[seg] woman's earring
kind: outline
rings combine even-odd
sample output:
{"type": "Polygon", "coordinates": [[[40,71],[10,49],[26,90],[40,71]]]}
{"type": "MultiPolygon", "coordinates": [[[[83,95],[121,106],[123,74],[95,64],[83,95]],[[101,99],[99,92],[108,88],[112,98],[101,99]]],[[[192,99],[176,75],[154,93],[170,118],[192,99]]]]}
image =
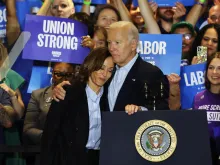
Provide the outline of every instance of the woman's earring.
{"type": "Polygon", "coordinates": [[[51,85],[53,85],[53,77],[51,77],[50,82],[51,85]]]}

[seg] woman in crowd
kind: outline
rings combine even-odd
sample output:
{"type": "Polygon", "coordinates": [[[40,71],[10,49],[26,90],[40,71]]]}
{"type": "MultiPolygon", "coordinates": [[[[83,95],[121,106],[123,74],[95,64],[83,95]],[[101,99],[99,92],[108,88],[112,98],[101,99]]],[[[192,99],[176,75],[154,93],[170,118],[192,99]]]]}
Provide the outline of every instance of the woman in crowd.
{"type": "Polygon", "coordinates": [[[131,18],[134,24],[137,28],[140,34],[141,33],[147,33],[147,29],[146,29],[144,20],[140,12],[140,8],[138,6],[136,7],[132,4],[131,3],[129,7],[128,5],[128,9],[131,16],[131,18]]]}
{"type": "MultiPolygon", "coordinates": [[[[93,40],[93,36],[97,35],[95,34],[96,32],[98,33],[102,32],[104,36],[108,36],[105,34],[107,33],[103,31],[105,30],[99,30],[99,28],[105,28],[107,31],[108,29],[109,25],[113,23],[121,20],[121,17],[119,12],[114,6],[108,4],[102,5],[97,6],[97,7],[94,14],[93,18],[94,32],[92,35],[90,34],[87,36],[83,36],[83,38],[82,45],[90,48],[91,49],[98,47],[96,45],[97,41],[96,43],[97,37],[96,40],[93,40]]],[[[107,37],[105,37],[106,39],[106,43],[107,41],[107,37]]]]}
{"type": "Polygon", "coordinates": [[[23,134],[25,139],[24,142],[28,144],[32,144],[39,145],[41,140],[41,136],[43,132],[44,125],[48,111],[49,110],[52,99],[52,91],[53,87],[57,85],[59,83],[65,80],[69,80],[70,81],[73,79],[74,75],[74,68],[72,64],[64,63],[53,63],[55,64],[51,67],[53,68],[52,75],[52,85],[47,87],[36,90],[32,92],[31,98],[28,105],[26,114],[24,122],[23,134]]]}
{"type": "Polygon", "coordinates": [[[8,69],[9,63],[9,62],[7,50],[1,42],[0,43],[0,59],[1,77],[2,75],[1,80],[0,87],[4,89],[10,96],[13,108],[16,112],[17,116],[17,119],[19,119],[23,116],[24,112],[24,104],[22,100],[21,94],[19,89],[24,82],[24,79],[18,74],[14,71],[9,68],[8,69]],[[5,74],[7,75],[4,75],[5,74]]]}
{"type": "Polygon", "coordinates": [[[85,47],[89,47],[91,50],[98,47],[103,47],[107,46],[107,32],[105,28],[104,27],[100,27],[96,26],[95,27],[92,25],[92,21],[90,21],[89,15],[83,12],[79,12],[70,16],[69,19],[71,19],[79,21],[83,23],[88,26],[88,34],[90,35],[84,36],[82,37],[82,41],[81,45],[85,47]]]}
{"type": "Polygon", "coordinates": [[[47,118],[42,139],[41,161],[41,165],[67,165],[71,164],[84,165],[98,165],[101,131],[101,111],[103,111],[105,103],[104,90],[103,85],[108,81],[112,74],[114,65],[111,55],[106,48],[98,48],[91,51],[81,66],[79,74],[75,80],[76,81],[71,82],[72,86],[66,86],[66,95],[65,99],[59,102],[52,102],[47,118]]]}
{"type": "Polygon", "coordinates": [[[107,32],[105,28],[100,27],[96,27],[95,26],[93,39],[94,43],[94,48],[103,47],[107,47],[107,32]]]}
{"type": "Polygon", "coordinates": [[[83,38],[82,45],[90,48],[91,49],[92,49],[100,47],[107,47],[107,32],[105,28],[101,27],[95,27],[94,30],[94,34],[92,38],[89,36],[83,36],[83,38]]]}
{"type": "Polygon", "coordinates": [[[72,1],[73,0],[55,0],[53,1],[49,0],[45,0],[42,6],[38,12],[37,15],[50,16],[54,16],[62,18],[68,18],[71,14],[75,13],[75,10],[74,5],[72,1]]]}
{"type": "Polygon", "coordinates": [[[205,84],[206,90],[203,91],[199,93],[195,96],[194,103],[194,108],[197,109],[203,109],[205,108],[200,108],[204,105],[209,105],[207,110],[212,110],[209,108],[214,107],[210,105],[219,105],[219,106],[216,106],[218,111],[219,109],[220,103],[220,52],[217,52],[216,54],[208,58],[205,75],[205,84]]]}
{"type": "Polygon", "coordinates": [[[103,27],[107,30],[108,30],[109,26],[113,23],[121,20],[121,17],[117,9],[111,5],[105,4],[107,5],[101,5],[97,7],[94,14],[93,19],[94,26],[103,27]]]}
{"type": "MultiPolygon", "coordinates": [[[[10,60],[9,62],[8,54],[7,50],[1,42],[0,43],[0,70],[1,78],[0,87],[7,92],[10,97],[11,106],[12,106],[14,113],[15,111],[14,121],[16,121],[24,116],[24,104],[22,99],[20,90],[19,88],[23,85],[24,81],[23,77],[22,77],[16,72],[10,69],[9,66],[10,60]]],[[[11,128],[4,129],[4,141],[6,145],[20,145],[20,138],[18,130],[19,126],[18,128],[17,122],[10,127],[11,128]]],[[[22,164],[22,162],[24,162],[17,153],[13,153],[13,156],[4,155],[5,159],[6,165],[10,164],[15,164],[19,162],[22,164]]],[[[1,155],[0,157],[0,162],[1,160],[1,155]]]]}
{"type": "Polygon", "coordinates": [[[205,85],[206,89],[195,96],[193,105],[193,109],[198,109],[207,110],[207,117],[209,124],[209,128],[211,140],[211,145],[213,158],[214,162],[218,159],[218,157],[220,154],[220,125],[219,121],[215,121],[215,116],[213,119],[212,115],[208,114],[212,112],[217,114],[216,115],[220,112],[220,54],[219,52],[214,55],[208,58],[205,75],[205,85]],[[216,156],[216,151],[214,150],[217,150],[217,154],[216,156]]]}
{"type": "Polygon", "coordinates": [[[189,62],[193,64],[197,64],[198,60],[199,60],[197,56],[197,48],[198,46],[202,46],[207,47],[207,56],[209,56],[213,55],[217,52],[220,51],[220,41],[219,43],[220,35],[220,25],[216,24],[209,24],[205,26],[204,26],[198,33],[193,43],[190,53],[191,57],[190,56],[189,62]]]}

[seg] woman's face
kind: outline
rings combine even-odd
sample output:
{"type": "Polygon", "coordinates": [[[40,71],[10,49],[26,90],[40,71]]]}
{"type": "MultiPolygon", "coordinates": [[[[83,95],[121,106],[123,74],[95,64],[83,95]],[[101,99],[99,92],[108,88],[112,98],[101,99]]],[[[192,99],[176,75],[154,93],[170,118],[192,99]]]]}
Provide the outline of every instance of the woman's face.
{"type": "Polygon", "coordinates": [[[52,75],[53,79],[54,86],[55,86],[63,81],[67,81],[65,80],[71,81],[73,79],[74,75],[74,69],[72,65],[71,64],[63,63],[59,63],[58,65],[57,63],[53,69],[52,75]]]}
{"type": "Polygon", "coordinates": [[[112,72],[114,68],[114,64],[112,58],[113,57],[109,57],[107,58],[106,58],[102,66],[102,68],[97,71],[92,72],[91,76],[89,78],[89,84],[93,86],[98,88],[101,87],[108,81],[112,74],[112,72]]]}
{"type": "Polygon", "coordinates": [[[215,29],[213,28],[209,28],[205,33],[203,37],[201,42],[201,46],[203,46],[207,47],[207,55],[210,56],[216,53],[217,52],[218,44],[218,35],[215,29]]]}
{"type": "Polygon", "coordinates": [[[108,29],[111,24],[118,21],[118,19],[117,15],[114,10],[108,9],[103,9],[99,14],[98,19],[96,23],[96,26],[100,27],[104,27],[104,28],[108,29]]]}
{"type": "Polygon", "coordinates": [[[73,5],[70,1],[69,3],[69,0],[54,0],[51,10],[53,16],[59,17],[62,18],[67,18],[71,15],[74,14],[75,10],[73,5]]]}
{"type": "Polygon", "coordinates": [[[211,84],[214,85],[220,85],[220,58],[214,58],[209,65],[207,72],[207,77],[211,84]]]}
{"type": "Polygon", "coordinates": [[[93,39],[95,42],[95,47],[93,48],[106,47],[107,46],[106,43],[106,39],[103,33],[102,35],[102,32],[96,32],[94,35],[93,39]]]}

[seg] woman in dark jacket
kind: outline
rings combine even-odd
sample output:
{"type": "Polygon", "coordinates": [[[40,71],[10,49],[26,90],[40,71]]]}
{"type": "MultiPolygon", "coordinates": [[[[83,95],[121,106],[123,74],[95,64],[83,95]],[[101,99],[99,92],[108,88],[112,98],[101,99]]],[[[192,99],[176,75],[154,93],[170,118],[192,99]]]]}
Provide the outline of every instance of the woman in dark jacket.
{"type": "Polygon", "coordinates": [[[80,69],[79,75],[78,75],[76,80],[71,83],[71,86],[65,86],[66,94],[65,99],[59,102],[53,101],[49,110],[42,138],[41,149],[41,165],[98,165],[99,157],[99,148],[101,133],[101,112],[103,109],[105,101],[103,85],[108,81],[112,74],[114,64],[111,56],[107,48],[96,48],[86,58],[80,69]]]}

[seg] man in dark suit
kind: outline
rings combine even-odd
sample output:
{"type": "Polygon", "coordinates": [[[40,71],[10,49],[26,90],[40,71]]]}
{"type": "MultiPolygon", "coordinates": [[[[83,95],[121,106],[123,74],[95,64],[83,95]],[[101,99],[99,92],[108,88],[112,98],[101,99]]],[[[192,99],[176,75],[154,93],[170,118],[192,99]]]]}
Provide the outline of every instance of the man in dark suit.
{"type": "Polygon", "coordinates": [[[111,54],[116,65],[116,70],[113,78],[108,87],[108,95],[109,111],[120,111],[125,109],[128,114],[131,114],[139,110],[153,109],[156,110],[169,109],[168,102],[168,96],[169,91],[168,86],[168,82],[162,72],[159,68],[153,65],[142,60],[136,51],[138,46],[139,40],[139,34],[137,29],[131,22],[122,21],[111,24],[108,30],[108,47],[111,54]]]}

